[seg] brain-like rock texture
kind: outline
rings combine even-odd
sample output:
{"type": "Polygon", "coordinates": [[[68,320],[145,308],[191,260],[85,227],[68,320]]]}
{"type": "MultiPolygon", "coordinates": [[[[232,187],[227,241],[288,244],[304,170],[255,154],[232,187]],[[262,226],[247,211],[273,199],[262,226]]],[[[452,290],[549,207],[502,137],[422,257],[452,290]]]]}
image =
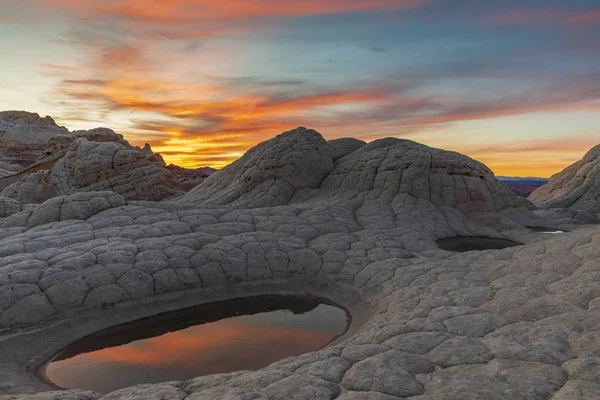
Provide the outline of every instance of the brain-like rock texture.
{"type": "Polygon", "coordinates": [[[341,138],[327,141],[327,143],[331,149],[332,153],[333,160],[336,161],[341,158],[357,150],[366,144],[364,141],[353,138],[341,138]]]}
{"type": "MultiPolygon", "coordinates": [[[[508,191],[484,165],[464,156],[397,139],[387,139],[363,145],[340,156],[313,130],[297,129],[257,146],[235,164],[215,174],[183,198],[160,201],[126,201],[114,192],[83,192],[51,200],[0,219],[0,400],[83,400],[226,399],[387,400],[404,398],[415,400],[513,399],[520,400],[578,400],[600,398],[600,226],[572,227],[573,231],[558,235],[531,232],[526,226],[551,227],[577,219],[576,211],[532,213],[531,206],[508,191]],[[35,369],[73,341],[111,326],[200,303],[272,293],[307,294],[324,297],[345,307],[354,318],[347,334],[321,350],[282,360],[257,371],[242,371],[126,388],[105,394],[72,390],[59,392],[42,381],[35,369]],[[479,236],[509,239],[525,244],[500,250],[472,251],[458,254],[437,248],[436,240],[456,236],[479,236]]],[[[78,138],[72,146],[107,143],[110,150],[117,142],[96,142],[78,138]]]]}
{"type": "Polygon", "coordinates": [[[296,190],[307,188],[317,188],[323,180],[334,168],[331,150],[321,135],[315,131],[301,127],[284,133],[251,149],[239,159],[221,170],[214,173],[200,185],[186,194],[182,200],[189,202],[202,202],[212,204],[227,204],[252,207],[286,204],[291,198],[296,190]]]}
{"type": "Polygon", "coordinates": [[[0,218],[4,218],[8,216],[12,215],[21,211],[20,203],[13,199],[5,197],[0,197],[0,218]]]}
{"type": "Polygon", "coordinates": [[[149,145],[142,149],[131,145],[120,135],[109,129],[98,128],[86,131],[76,131],[71,134],[54,136],[49,140],[44,151],[38,158],[36,162],[20,173],[0,179],[1,195],[13,198],[22,203],[33,203],[38,204],[56,196],[92,191],[114,191],[128,200],[147,200],[158,201],[167,198],[181,195],[190,188],[190,181],[198,185],[208,175],[202,171],[189,170],[182,168],[166,168],[163,158],[158,154],[153,153],[149,145]]]}
{"type": "Polygon", "coordinates": [[[125,205],[125,199],[116,193],[110,192],[83,192],[74,194],[70,196],[61,196],[53,198],[45,202],[33,210],[29,216],[27,225],[29,228],[53,222],[71,220],[85,220],[94,215],[102,211],[115,207],[125,205]]]}
{"type": "Polygon", "coordinates": [[[567,208],[594,214],[600,213],[600,145],[593,148],[579,161],[551,177],[548,183],[538,189],[529,196],[529,199],[539,207],[544,209],[555,208],[567,208]]]}
{"type": "Polygon", "coordinates": [[[181,201],[254,207],[283,204],[316,195],[321,196],[332,193],[377,191],[387,196],[406,194],[414,198],[427,200],[435,205],[458,209],[462,212],[494,212],[511,207],[532,207],[528,201],[514,195],[505,185],[498,181],[486,166],[461,154],[428,147],[411,141],[390,138],[374,141],[368,144],[354,139],[339,139],[325,143],[317,132],[302,128],[283,133],[274,139],[258,145],[232,164],[215,174],[183,197],[181,201]]]}
{"type": "Polygon", "coordinates": [[[459,153],[432,148],[412,141],[392,138],[373,141],[360,147],[337,162],[335,169],[324,181],[320,188],[324,191],[339,193],[346,191],[362,192],[375,190],[385,196],[395,196],[399,194],[407,194],[414,198],[427,200],[435,205],[457,209],[464,213],[479,212],[495,212],[510,207],[532,207],[529,202],[514,195],[505,185],[498,181],[490,170],[485,165],[459,153]]]}
{"type": "Polygon", "coordinates": [[[131,146],[111,130],[105,130],[87,131],[79,136],[70,146],[64,156],[57,161],[51,171],[51,182],[57,188],[59,193],[68,195],[80,191],[97,191],[112,190],[127,199],[148,200],[160,200],[183,192],[176,189],[177,184],[173,180],[170,173],[165,167],[162,158],[156,158],[153,153],[147,153],[131,146]]]}

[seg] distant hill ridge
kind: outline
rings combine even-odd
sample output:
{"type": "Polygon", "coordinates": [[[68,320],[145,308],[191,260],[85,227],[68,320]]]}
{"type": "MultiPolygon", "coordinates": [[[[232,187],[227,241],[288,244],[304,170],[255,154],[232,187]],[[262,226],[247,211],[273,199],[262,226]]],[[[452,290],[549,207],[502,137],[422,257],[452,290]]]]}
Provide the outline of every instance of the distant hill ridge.
{"type": "Polygon", "coordinates": [[[549,179],[548,178],[530,177],[514,177],[498,176],[497,179],[502,182],[509,187],[509,189],[519,196],[523,197],[527,197],[536,190],[547,183],[549,179]]]}
{"type": "Polygon", "coordinates": [[[500,176],[496,177],[501,181],[528,181],[545,182],[543,183],[548,182],[549,178],[531,177],[519,177],[500,176]]]}

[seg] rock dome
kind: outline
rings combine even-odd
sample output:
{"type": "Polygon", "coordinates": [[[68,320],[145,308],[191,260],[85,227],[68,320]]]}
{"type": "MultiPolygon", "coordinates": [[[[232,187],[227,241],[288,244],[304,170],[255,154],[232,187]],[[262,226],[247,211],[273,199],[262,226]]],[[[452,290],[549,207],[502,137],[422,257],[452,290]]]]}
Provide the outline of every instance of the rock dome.
{"type": "Polygon", "coordinates": [[[566,208],[593,214],[600,213],[600,144],[589,150],[581,160],[573,164],[562,171],[552,176],[547,184],[539,188],[530,195],[529,199],[539,207],[543,209],[558,208],[566,208]]]}

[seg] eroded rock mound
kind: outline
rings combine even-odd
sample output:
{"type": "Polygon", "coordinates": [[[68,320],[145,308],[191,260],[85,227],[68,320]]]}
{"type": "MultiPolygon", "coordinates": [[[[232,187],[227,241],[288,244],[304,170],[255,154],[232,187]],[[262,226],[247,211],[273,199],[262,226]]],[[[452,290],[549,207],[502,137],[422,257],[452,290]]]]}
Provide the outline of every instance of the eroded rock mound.
{"type": "MultiPolygon", "coordinates": [[[[110,191],[103,192],[83,192],[74,194],[70,196],[61,196],[55,197],[37,206],[24,208],[21,212],[21,206],[16,202],[11,205],[10,213],[0,220],[0,228],[32,228],[37,226],[56,222],[74,220],[85,220],[98,213],[109,209],[125,205],[126,203],[122,196],[110,191]]],[[[11,198],[6,200],[15,202],[11,198]]],[[[0,197],[0,206],[3,198],[0,197]]]]}
{"type": "MultiPolygon", "coordinates": [[[[143,149],[129,144],[122,136],[107,128],[98,128],[86,131],[77,131],[70,135],[53,136],[48,142],[46,148],[34,164],[20,173],[6,177],[0,181],[4,188],[0,193],[4,196],[13,198],[24,204],[31,203],[38,204],[56,196],[73,194],[78,192],[97,191],[112,191],[121,195],[128,200],[146,200],[157,201],[174,196],[182,195],[189,187],[183,184],[183,177],[188,170],[174,171],[167,169],[161,155],[153,153],[149,145],[143,149]]],[[[201,182],[206,177],[203,173],[201,177],[196,177],[195,183],[201,182]]]]}
{"type": "Polygon", "coordinates": [[[73,194],[77,192],[110,190],[118,193],[128,200],[144,200],[157,201],[181,195],[204,180],[207,174],[202,171],[182,169],[167,169],[162,156],[153,152],[148,144],[143,148],[130,145],[122,136],[107,128],[70,132],[66,128],[58,126],[51,117],[40,118],[38,114],[17,111],[0,112],[0,154],[2,158],[0,165],[0,195],[12,198],[23,204],[38,204],[56,196],[73,194]]]}
{"type": "Polygon", "coordinates": [[[59,193],[67,195],[82,191],[104,191],[109,190],[117,193],[129,200],[152,200],[156,201],[183,193],[178,188],[170,173],[165,167],[162,157],[158,157],[151,153],[142,151],[130,145],[119,135],[107,129],[92,131],[79,135],[70,146],[65,155],[57,161],[51,171],[51,182],[57,188],[59,193]]]}
{"type": "Polygon", "coordinates": [[[600,144],[590,150],[581,160],[552,176],[547,184],[534,191],[528,198],[539,207],[544,209],[557,208],[567,208],[593,214],[600,213],[600,144]]]}
{"type": "Polygon", "coordinates": [[[290,200],[297,189],[317,188],[323,180],[334,168],[332,150],[320,134],[313,130],[300,127],[281,134],[252,148],[239,159],[221,170],[214,173],[201,184],[189,192],[181,200],[185,202],[199,202],[215,204],[229,204],[236,206],[258,207],[285,204],[290,200]]]}
{"type": "Polygon", "coordinates": [[[5,197],[0,197],[0,218],[4,218],[8,216],[12,215],[21,211],[20,203],[18,201],[5,197]]]}
{"type": "Polygon", "coordinates": [[[11,165],[16,165],[23,168],[31,166],[42,153],[46,147],[46,143],[53,137],[59,135],[65,135],[69,134],[68,130],[64,127],[58,126],[52,118],[48,116],[42,118],[38,114],[21,111],[2,111],[0,114],[0,157],[4,163],[11,165]]]}
{"type": "Polygon", "coordinates": [[[332,156],[335,161],[355,151],[364,146],[367,142],[353,138],[341,138],[327,141],[327,143],[330,147],[332,151],[332,156]]]}
{"type": "Polygon", "coordinates": [[[412,141],[392,138],[386,138],[371,142],[348,155],[336,163],[336,168],[324,181],[320,188],[327,190],[364,192],[375,190],[393,196],[404,193],[418,199],[425,199],[437,206],[444,206],[458,209],[463,212],[492,211],[499,211],[508,207],[531,206],[526,200],[517,197],[503,184],[497,180],[491,170],[481,163],[459,153],[432,148],[412,141]]]}
{"type": "Polygon", "coordinates": [[[84,220],[102,211],[112,208],[125,205],[125,201],[123,197],[113,192],[87,192],[77,193],[70,196],[61,196],[50,199],[33,210],[28,220],[27,226],[30,228],[48,223],[61,221],[74,220],[84,220]]]}
{"type": "Polygon", "coordinates": [[[14,182],[9,185],[0,192],[0,195],[13,199],[23,204],[39,204],[58,195],[56,188],[50,183],[50,176],[47,170],[39,170],[39,171],[11,177],[14,182]]]}

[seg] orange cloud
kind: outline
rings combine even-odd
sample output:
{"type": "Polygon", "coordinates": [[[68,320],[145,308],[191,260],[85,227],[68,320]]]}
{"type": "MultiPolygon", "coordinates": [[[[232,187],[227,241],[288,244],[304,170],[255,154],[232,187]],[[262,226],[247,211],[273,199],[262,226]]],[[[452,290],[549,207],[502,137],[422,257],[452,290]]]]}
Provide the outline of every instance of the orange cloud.
{"type": "MultiPolygon", "coordinates": [[[[536,98],[526,94],[521,97],[497,99],[492,102],[474,106],[452,106],[453,101],[460,105],[460,100],[431,97],[411,97],[402,85],[382,83],[376,86],[342,92],[319,93],[290,97],[257,92],[250,94],[232,93],[227,82],[217,82],[194,85],[149,79],[145,80],[129,76],[108,81],[98,80],[63,80],[63,92],[73,99],[106,102],[112,110],[129,110],[131,123],[123,133],[135,144],[151,143],[155,151],[162,153],[167,161],[183,166],[194,167],[209,165],[220,168],[240,157],[251,146],[282,131],[298,126],[313,126],[316,120],[321,132],[347,136],[355,132],[360,136],[371,127],[377,126],[379,135],[395,136],[401,134],[421,131],[425,127],[472,120],[479,120],[542,112],[600,111],[600,103],[586,101],[590,88],[574,86],[573,92],[561,93],[555,85],[546,89],[551,96],[538,93],[536,98]],[[140,117],[140,112],[156,115],[156,119],[140,117]]],[[[541,157],[536,161],[545,166],[537,169],[543,177],[558,170],[559,162],[548,162],[549,153],[542,158],[541,153],[553,149],[569,155],[559,166],[565,166],[593,144],[569,142],[542,145],[521,143],[509,146],[500,152],[497,147],[472,149],[465,143],[455,150],[466,153],[487,163],[498,173],[506,174],[515,169],[525,170],[524,164],[511,156],[517,153],[532,152],[541,157]]],[[[441,147],[451,146],[455,143],[445,143],[441,147]]]]}
{"type": "Polygon", "coordinates": [[[306,0],[291,2],[285,2],[277,0],[250,0],[235,2],[216,0],[173,0],[158,3],[152,0],[140,0],[133,2],[126,0],[90,0],[86,1],[66,0],[43,0],[46,4],[112,16],[132,18],[151,21],[187,21],[203,19],[210,20],[218,19],[235,20],[265,17],[282,16],[301,16],[321,14],[346,13],[369,11],[379,11],[400,10],[418,7],[424,5],[429,0],[332,0],[325,2],[318,0],[306,0]]]}
{"type": "MultiPolygon", "coordinates": [[[[367,77],[357,79],[349,86],[333,85],[320,75],[294,80],[297,74],[278,70],[285,78],[278,82],[246,79],[247,52],[255,50],[222,38],[232,37],[248,30],[256,30],[280,17],[302,17],[307,15],[402,10],[423,6],[431,0],[302,0],[291,2],[276,0],[253,0],[233,2],[217,0],[130,1],[122,0],[35,0],[51,7],[64,9],[76,21],[64,42],[71,47],[80,46],[85,56],[77,66],[46,65],[43,71],[63,79],[52,97],[66,112],[56,118],[69,127],[69,119],[80,121],[96,119],[122,133],[134,144],[141,145],[148,142],[170,162],[189,167],[210,165],[219,168],[241,156],[246,149],[285,130],[300,126],[314,127],[329,137],[356,136],[366,139],[385,136],[404,136],[427,131],[431,127],[446,126],[461,122],[544,112],[600,111],[595,84],[599,77],[589,77],[548,87],[539,86],[520,95],[482,95],[481,99],[456,95],[433,96],[426,78],[417,74],[411,78],[367,77]],[[410,84],[398,83],[400,79],[410,80],[410,84]],[[216,37],[216,44],[204,39],[216,37]]],[[[567,25],[590,24],[598,18],[597,12],[528,11],[508,11],[497,16],[501,24],[527,24],[534,23],[567,25]]],[[[467,61],[458,72],[434,69],[431,79],[454,80],[453,74],[471,78],[467,61]]],[[[467,146],[455,150],[488,158],[495,168],[502,168],[496,158],[504,157],[507,164],[515,161],[507,154],[469,153],[467,146]]],[[[477,77],[491,72],[485,63],[477,77]]]]}
{"type": "Polygon", "coordinates": [[[597,138],[590,136],[579,138],[564,138],[541,140],[521,140],[515,143],[505,143],[501,145],[490,146],[464,145],[460,146],[462,152],[466,152],[470,156],[484,163],[493,170],[496,175],[505,176],[528,176],[549,177],[554,174],[561,171],[567,166],[581,159],[586,152],[597,143],[597,138]]]}

